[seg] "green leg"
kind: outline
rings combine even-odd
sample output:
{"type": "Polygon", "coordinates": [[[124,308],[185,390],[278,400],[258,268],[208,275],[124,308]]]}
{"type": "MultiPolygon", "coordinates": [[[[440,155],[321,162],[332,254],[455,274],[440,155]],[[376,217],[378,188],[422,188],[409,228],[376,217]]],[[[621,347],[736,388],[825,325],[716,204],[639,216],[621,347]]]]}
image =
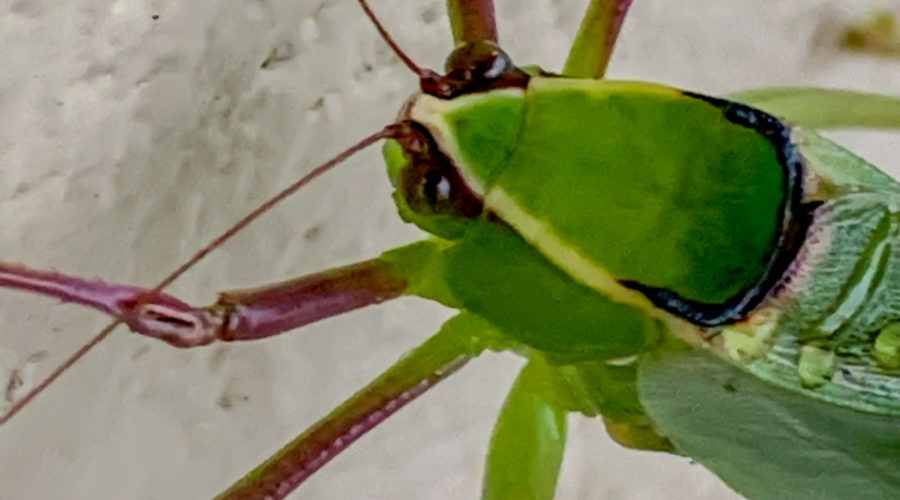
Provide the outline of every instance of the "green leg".
{"type": "Polygon", "coordinates": [[[730,94],[726,98],[758,108],[788,121],[795,125],[819,129],[856,128],[900,129],[900,97],[843,90],[799,87],[770,87],[751,90],[730,94]]]}
{"type": "Polygon", "coordinates": [[[522,369],[507,398],[495,426],[486,466],[482,500],[553,500],[565,448],[567,432],[566,411],[542,398],[538,387],[545,374],[543,363],[532,361],[522,369]]]}
{"type": "Polygon", "coordinates": [[[620,31],[633,0],[592,0],[571,49],[562,74],[567,76],[599,79],[604,77],[611,56],[620,31]]]}

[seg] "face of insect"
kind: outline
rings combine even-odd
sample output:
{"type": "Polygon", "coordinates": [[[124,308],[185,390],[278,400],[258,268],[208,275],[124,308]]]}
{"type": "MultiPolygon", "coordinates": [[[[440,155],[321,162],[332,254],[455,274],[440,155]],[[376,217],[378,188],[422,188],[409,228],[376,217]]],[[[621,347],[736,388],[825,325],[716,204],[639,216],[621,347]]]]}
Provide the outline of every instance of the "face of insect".
{"type": "MultiPolygon", "coordinates": [[[[444,151],[427,125],[417,121],[409,114],[423,98],[439,103],[470,96],[480,103],[482,94],[498,89],[520,89],[526,87],[530,76],[515,66],[507,54],[492,42],[465,43],[451,53],[446,62],[444,76],[429,71],[420,78],[421,92],[412,96],[401,112],[399,131],[394,140],[387,142],[384,151],[391,179],[396,191],[394,197],[402,217],[429,232],[448,238],[455,238],[460,236],[468,221],[482,214],[484,201],[481,193],[476,193],[465,181],[455,159],[444,151]]],[[[491,118],[491,108],[486,109],[482,106],[478,116],[468,122],[482,133],[499,121],[491,118]]],[[[491,134],[494,139],[482,156],[493,156],[490,151],[503,151],[511,147],[512,136],[500,137],[495,129],[491,134]]],[[[506,120],[504,129],[513,135],[517,132],[517,122],[506,120]]]]}
{"type": "Polygon", "coordinates": [[[404,126],[402,136],[387,143],[384,150],[390,176],[395,189],[394,198],[402,218],[429,232],[447,238],[456,238],[460,236],[470,220],[480,215],[483,210],[483,200],[466,185],[454,163],[441,151],[428,131],[414,122],[407,122],[404,126]]]}

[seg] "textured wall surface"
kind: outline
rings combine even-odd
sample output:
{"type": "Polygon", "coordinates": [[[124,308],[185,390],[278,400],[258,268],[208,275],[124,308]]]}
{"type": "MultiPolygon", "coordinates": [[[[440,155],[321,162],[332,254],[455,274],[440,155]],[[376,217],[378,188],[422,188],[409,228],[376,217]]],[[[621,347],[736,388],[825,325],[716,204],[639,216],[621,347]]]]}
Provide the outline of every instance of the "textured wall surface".
{"type": "MultiPolygon", "coordinates": [[[[389,122],[416,82],[384,46],[352,0],[0,0],[0,259],[149,286],[254,205],[324,159],[389,122]]],[[[182,351],[119,331],[0,432],[0,499],[199,499],[214,495],[434,331],[449,311],[411,298],[337,318],[264,342],[182,351]]],[[[673,2],[637,0],[610,73],[612,77],[655,80],[714,94],[769,84],[821,85],[900,93],[900,63],[841,52],[833,44],[840,25],[877,6],[897,5],[897,1],[767,0],[673,2]]],[[[373,432],[306,484],[296,498],[449,499],[477,497],[484,453],[494,416],[521,360],[508,354],[479,360],[373,432]]],[[[212,301],[217,290],[260,284],[367,257],[417,237],[417,231],[396,220],[377,147],[358,156],[255,224],[171,287],[174,293],[198,304],[212,301]]],[[[559,496],[563,499],[734,498],[714,477],[685,459],[624,450],[608,442],[599,422],[575,418],[559,496]]],[[[10,385],[7,397],[19,395],[106,323],[99,315],[31,296],[0,291],[0,388],[10,385]],[[16,373],[26,386],[5,383],[16,373]]],[[[501,40],[517,61],[558,69],[586,0],[500,0],[501,40]]],[[[438,68],[451,46],[442,1],[371,0],[400,44],[421,64],[438,68]]],[[[897,165],[896,135],[857,133],[836,136],[886,168],[897,165]]]]}

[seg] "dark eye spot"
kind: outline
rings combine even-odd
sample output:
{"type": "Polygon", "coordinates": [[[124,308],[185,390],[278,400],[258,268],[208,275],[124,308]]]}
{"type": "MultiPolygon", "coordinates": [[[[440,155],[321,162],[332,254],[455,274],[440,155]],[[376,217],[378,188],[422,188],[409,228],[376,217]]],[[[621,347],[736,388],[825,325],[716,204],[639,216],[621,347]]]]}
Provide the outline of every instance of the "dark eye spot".
{"type": "Polygon", "coordinates": [[[403,174],[404,195],[410,208],[420,214],[451,215],[466,217],[476,217],[481,213],[482,207],[481,201],[470,191],[452,165],[447,162],[436,161],[432,158],[414,158],[403,174]]]}
{"type": "Polygon", "coordinates": [[[428,131],[423,127],[413,122],[404,122],[402,132],[396,138],[408,156],[409,162],[399,175],[398,190],[411,210],[422,215],[447,215],[468,218],[478,217],[482,213],[483,207],[482,200],[468,186],[453,163],[441,151],[428,131]]]}
{"type": "Polygon", "coordinates": [[[460,95],[507,87],[523,88],[527,86],[530,76],[515,66],[509,56],[493,42],[483,41],[479,42],[468,42],[456,48],[448,58],[445,65],[446,75],[429,73],[421,78],[420,86],[424,93],[441,98],[452,98],[460,95]]]}
{"type": "Polygon", "coordinates": [[[433,205],[449,201],[451,193],[451,189],[450,182],[444,174],[439,171],[430,171],[425,176],[423,188],[423,196],[433,205]]]}

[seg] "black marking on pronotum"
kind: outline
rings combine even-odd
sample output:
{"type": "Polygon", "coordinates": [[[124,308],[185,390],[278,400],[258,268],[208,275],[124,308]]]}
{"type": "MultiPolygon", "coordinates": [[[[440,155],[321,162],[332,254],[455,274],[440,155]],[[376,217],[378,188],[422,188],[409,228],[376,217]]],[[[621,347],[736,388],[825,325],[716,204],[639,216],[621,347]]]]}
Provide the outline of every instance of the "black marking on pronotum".
{"type": "Polygon", "coordinates": [[[686,96],[704,101],[720,109],[727,120],[755,131],[765,137],[775,149],[778,163],[782,166],[785,182],[785,195],[781,209],[782,217],[774,239],[766,270],[756,283],[742,290],[724,302],[716,304],[689,300],[670,290],[648,286],[632,281],[622,281],[623,286],[642,292],[655,306],[698,325],[709,327],[732,323],[740,320],[755,309],[779,282],[798,253],[812,220],[812,211],[802,206],[803,186],[803,159],[790,139],[791,128],[775,117],[758,109],[730,101],[689,92],[683,92],[686,96]]]}

